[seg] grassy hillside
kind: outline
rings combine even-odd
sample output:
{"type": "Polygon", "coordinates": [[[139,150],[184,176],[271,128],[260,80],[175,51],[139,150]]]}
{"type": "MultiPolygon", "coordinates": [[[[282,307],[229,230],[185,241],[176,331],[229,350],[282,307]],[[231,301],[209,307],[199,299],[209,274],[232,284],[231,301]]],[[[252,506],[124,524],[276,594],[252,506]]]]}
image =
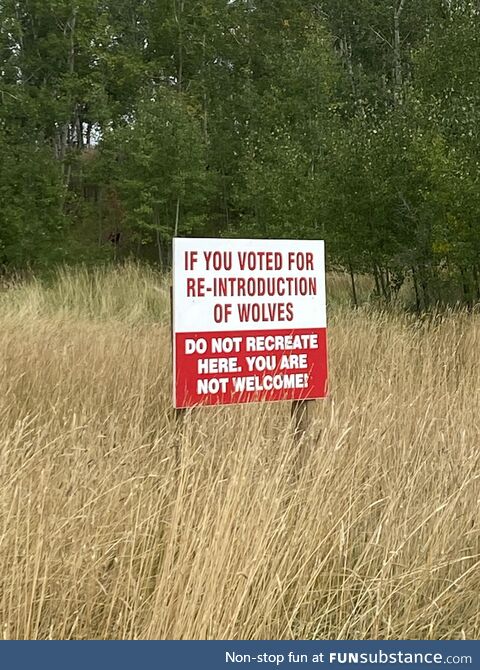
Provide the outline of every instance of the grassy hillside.
{"type": "MultiPolygon", "coordinates": [[[[480,492],[480,317],[454,312],[419,322],[410,317],[363,309],[352,312],[340,304],[331,309],[329,337],[331,398],[315,404],[313,425],[306,444],[312,454],[302,473],[295,473],[288,404],[196,410],[176,424],[171,411],[168,294],[166,284],[152,271],[129,267],[114,271],[62,273],[47,286],[35,281],[6,287],[0,292],[0,364],[3,392],[0,398],[0,620],[4,638],[471,638],[480,636],[480,517],[478,507],[480,492]]],[[[344,290],[338,278],[330,293],[344,290]]]]}

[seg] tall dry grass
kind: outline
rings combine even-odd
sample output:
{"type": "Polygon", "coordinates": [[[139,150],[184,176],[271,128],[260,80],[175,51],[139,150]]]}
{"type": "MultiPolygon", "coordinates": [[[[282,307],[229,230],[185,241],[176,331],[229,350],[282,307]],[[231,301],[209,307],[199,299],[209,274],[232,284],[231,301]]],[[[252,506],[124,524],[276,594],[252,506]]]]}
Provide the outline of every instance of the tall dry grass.
{"type": "Polygon", "coordinates": [[[288,404],[195,410],[180,427],[170,412],[170,360],[166,287],[153,272],[132,267],[115,271],[63,273],[47,289],[35,281],[0,294],[0,366],[4,390],[0,398],[0,625],[4,638],[469,638],[480,635],[480,444],[479,317],[453,313],[418,322],[406,316],[334,309],[330,324],[331,397],[316,404],[310,440],[311,458],[299,476],[291,472],[296,456],[289,428],[288,404]]]}

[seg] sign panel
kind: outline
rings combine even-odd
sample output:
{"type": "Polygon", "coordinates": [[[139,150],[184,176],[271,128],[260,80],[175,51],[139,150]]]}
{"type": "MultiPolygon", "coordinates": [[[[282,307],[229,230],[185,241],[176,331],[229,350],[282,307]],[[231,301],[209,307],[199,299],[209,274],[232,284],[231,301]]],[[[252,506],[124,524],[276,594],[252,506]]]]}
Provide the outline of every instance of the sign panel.
{"type": "Polygon", "coordinates": [[[311,399],[325,397],[327,390],[326,316],[324,242],[316,240],[263,240],[175,238],[173,242],[173,291],[174,407],[181,408],[203,405],[231,404],[264,401],[311,399]]]}

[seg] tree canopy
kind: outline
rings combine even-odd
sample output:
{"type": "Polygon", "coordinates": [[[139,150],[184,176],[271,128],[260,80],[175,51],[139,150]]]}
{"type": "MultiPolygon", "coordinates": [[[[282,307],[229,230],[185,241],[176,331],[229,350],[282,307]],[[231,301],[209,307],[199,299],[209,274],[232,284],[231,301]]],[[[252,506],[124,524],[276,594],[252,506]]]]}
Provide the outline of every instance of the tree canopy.
{"type": "Polygon", "coordinates": [[[4,268],[132,254],[167,264],[172,235],[325,238],[331,265],[374,275],[378,293],[388,301],[407,277],[412,280],[419,309],[440,299],[444,284],[458,286],[458,296],[469,305],[480,299],[480,184],[480,7],[475,0],[103,0],[0,0],[0,263],[4,268]]]}

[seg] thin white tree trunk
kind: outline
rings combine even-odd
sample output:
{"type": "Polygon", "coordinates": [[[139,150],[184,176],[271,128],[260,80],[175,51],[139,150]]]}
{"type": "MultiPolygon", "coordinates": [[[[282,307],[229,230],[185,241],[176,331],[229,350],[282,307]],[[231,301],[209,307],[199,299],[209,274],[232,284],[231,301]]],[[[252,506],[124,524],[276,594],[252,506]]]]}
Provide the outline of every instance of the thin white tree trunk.
{"type": "Polygon", "coordinates": [[[401,0],[394,11],[394,94],[394,99],[395,105],[400,105],[403,100],[403,70],[401,44],[401,27],[400,23],[406,0],[401,0]]]}
{"type": "Polygon", "coordinates": [[[175,227],[174,232],[174,236],[177,237],[178,233],[180,214],[180,196],[177,197],[176,208],[175,227]]]}

